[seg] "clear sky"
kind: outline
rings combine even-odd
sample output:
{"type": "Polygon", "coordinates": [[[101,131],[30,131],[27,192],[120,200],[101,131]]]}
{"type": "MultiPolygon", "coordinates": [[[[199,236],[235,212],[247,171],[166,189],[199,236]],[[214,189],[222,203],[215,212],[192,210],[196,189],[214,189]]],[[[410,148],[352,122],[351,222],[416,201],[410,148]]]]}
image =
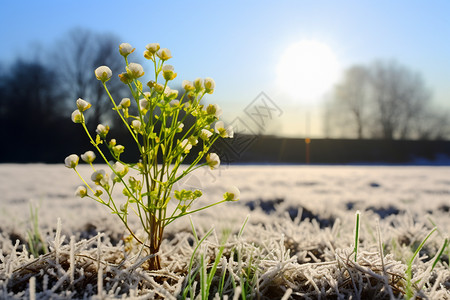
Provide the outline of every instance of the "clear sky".
{"type": "MultiPolygon", "coordinates": [[[[286,97],[287,93],[277,85],[277,67],[286,50],[300,41],[315,41],[327,46],[336,59],[339,71],[354,64],[366,64],[378,59],[393,59],[414,70],[420,72],[433,93],[433,99],[443,107],[450,109],[450,1],[387,0],[373,1],[283,1],[116,1],[90,0],[66,1],[62,0],[46,1],[2,1],[0,13],[1,62],[12,62],[17,55],[26,55],[28,49],[39,44],[46,48],[52,47],[56,40],[75,27],[91,29],[96,32],[114,33],[135,47],[139,56],[147,43],[158,42],[172,51],[173,58],[171,62],[178,73],[179,80],[210,76],[216,80],[216,92],[207,99],[211,102],[217,103],[223,108],[225,120],[231,121],[237,116],[245,116],[244,110],[263,90],[282,111],[265,129],[267,133],[279,133],[291,136],[305,134],[307,114],[311,122],[310,130],[313,135],[321,135],[319,110],[322,97],[317,95],[310,99],[286,97]]],[[[299,83],[291,89],[301,91],[303,86],[299,83]]]]}

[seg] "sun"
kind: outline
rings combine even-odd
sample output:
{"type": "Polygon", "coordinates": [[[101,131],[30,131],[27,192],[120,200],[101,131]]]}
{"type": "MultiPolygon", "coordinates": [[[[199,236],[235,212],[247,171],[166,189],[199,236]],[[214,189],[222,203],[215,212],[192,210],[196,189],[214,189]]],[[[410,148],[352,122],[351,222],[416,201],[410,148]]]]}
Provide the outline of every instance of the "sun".
{"type": "Polygon", "coordinates": [[[326,44],[312,40],[303,40],[288,47],[282,55],[277,66],[277,84],[282,91],[297,102],[310,103],[319,100],[322,95],[330,89],[337,79],[339,74],[339,63],[334,53],[326,44]]]}

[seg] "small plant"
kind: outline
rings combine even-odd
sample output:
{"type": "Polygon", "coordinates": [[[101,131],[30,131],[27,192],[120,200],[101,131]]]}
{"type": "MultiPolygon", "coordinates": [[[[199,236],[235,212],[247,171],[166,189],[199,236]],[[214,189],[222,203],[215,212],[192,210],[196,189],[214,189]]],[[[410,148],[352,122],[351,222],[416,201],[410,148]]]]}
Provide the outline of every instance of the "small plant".
{"type": "Polygon", "coordinates": [[[208,263],[207,263],[204,251],[200,251],[199,266],[194,272],[193,268],[194,260],[200,247],[203,243],[213,232],[214,228],[210,229],[200,241],[199,239],[193,223],[191,219],[191,225],[196,244],[196,246],[191,257],[188,269],[188,274],[187,285],[183,292],[182,299],[186,299],[189,292],[191,299],[195,298],[195,288],[193,285],[196,276],[199,275],[200,277],[200,291],[201,299],[209,299],[212,281],[216,272],[219,263],[222,258],[223,253],[225,249],[224,245],[228,237],[227,233],[223,238],[221,244],[213,265],[208,275],[208,263]]]}
{"type": "MultiPolygon", "coordinates": [[[[215,254],[214,262],[209,263],[210,258],[205,254],[207,253],[206,246],[201,249],[204,242],[213,232],[215,228],[211,228],[200,240],[191,219],[191,226],[196,245],[192,254],[188,268],[188,274],[186,280],[184,289],[181,298],[184,299],[210,299],[213,292],[211,289],[216,272],[219,264],[223,262],[224,257],[225,245],[231,232],[230,230],[224,230],[218,250],[215,254]],[[199,282],[199,293],[196,297],[196,283],[199,282]],[[197,263],[197,267],[193,269],[195,260],[197,263]],[[195,281],[198,276],[199,281],[195,281]]],[[[246,300],[246,290],[252,289],[249,281],[253,279],[256,267],[252,266],[252,258],[250,258],[250,264],[246,269],[239,273],[239,279],[241,286],[241,297],[246,300]]],[[[225,281],[227,273],[227,268],[222,264],[222,274],[215,279],[218,281],[215,291],[215,297],[219,296],[222,300],[224,289],[225,281]]],[[[232,247],[230,257],[234,256],[236,250],[240,266],[242,264],[239,246],[236,249],[232,247]]],[[[237,238],[240,239],[242,235],[249,218],[247,217],[241,227],[237,238]]],[[[236,290],[236,283],[232,274],[228,275],[234,290],[236,290]]]]}
{"type": "Polygon", "coordinates": [[[42,254],[46,254],[48,251],[47,244],[43,238],[41,234],[39,229],[38,212],[38,207],[34,208],[32,204],[30,204],[30,217],[31,225],[27,233],[27,237],[28,251],[36,258],[42,254]]]}
{"type": "MultiPolygon", "coordinates": [[[[428,234],[417,248],[411,258],[407,261],[406,278],[405,297],[406,299],[410,299],[414,296],[414,292],[412,278],[412,267],[415,259],[427,241],[431,236],[437,229],[435,226],[428,234]]],[[[440,255],[435,259],[435,263],[433,265],[433,269],[439,258],[441,254],[442,254],[443,250],[438,253],[440,255]]],[[[444,249],[446,245],[446,241],[445,244],[443,248],[441,249],[444,249]]]]}
{"type": "Polygon", "coordinates": [[[148,44],[143,56],[153,63],[154,71],[154,80],[148,81],[146,91],[140,79],[144,74],[144,68],[138,63],[129,63],[128,56],[136,50],[128,43],[122,43],[119,48],[119,53],[125,58],[126,71],[118,75],[121,81],[129,87],[131,98],[123,98],[118,104],[111,95],[106,83],[112,76],[112,71],[106,66],[101,66],[95,70],[95,75],[102,84],[111,101],[113,108],[136,144],[140,157],[133,163],[126,163],[120,157],[126,148],[114,139],[107,139],[110,128],[102,123],[97,126],[95,138],[88,129],[85,120],[85,111],[91,107],[90,103],[82,99],[76,100],[77,108],[72,114],[72,121],[81,125],[85,131],[91,143],[111,172],[110,174],[102,169],[97,170],[93,165],[96,155],[92,150],[81,155],[81,159],[93,168],[91,179],[96,186],[89,184],[76,169],[80,157],[74,153],[65,159],[65,166],[74,170],[85,184],[77,189],[76,194],[81,197],[89,197],[110,209],[121,221],[134,239],[146,247],[153,256],[149,260],[148,268],[153,271],[161,268],[160,259],[158,255],[165,227],[178,218],[210,207],[226,201],[236,201],[239,197],[239,190],[233,187],[224,195],[224,199],[216,203],[193,209],[192,204],[203,195],[200,190],[175,189],[174,184],[184,177],[198,168],[208,166],[212,169],[217,169],[220,164],[219,155],[208,152],[218,137],[233,138],[233,128],[218,120],[222,112],[218,105],[214,104],[205,105],[201,103],[205,94],[213,94],[216,82],[210,78],[197,78],[193,82],[184,80],[182,84],[184,92],[180,99],[178,90],[171,89],[168,84],[177,76],[173,66],[166,63],[172,56],[170,51],[156,43],[148,44]],[[145,240],[138,238],[127,222],[130,209],[136,214],[147,236],[145,240]],[[118,185],[122,186],[123,200],[114,199],[112,195],[114,190],[118,185]],[[189,154],[193,155],[193,161],[183,170],[179,169],[189,154]],[[187,118],[194,119],[193,123],[189,128],[185,128],[187,118]],[[169,202],[174,198],[176,205],[169,209],[169,202]],[[138,176],[128,174],[131,168],[138,176]],[[110,153],[114,161],[108,159],[106,153],[110,153]],[[191,153],[195,149],[201,149],[196,153],[191,153]]]}

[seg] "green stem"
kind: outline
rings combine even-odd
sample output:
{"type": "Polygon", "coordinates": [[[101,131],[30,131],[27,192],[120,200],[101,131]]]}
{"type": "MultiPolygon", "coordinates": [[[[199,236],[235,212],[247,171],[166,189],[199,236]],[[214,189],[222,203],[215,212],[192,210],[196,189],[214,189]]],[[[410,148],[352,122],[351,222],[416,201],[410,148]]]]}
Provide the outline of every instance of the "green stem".
{"type": "Polygon", "coordinates": [[[135,198],[134,197],[126,183],[124,182],[122,177],[116,172],[107,159],[92,137],[87,128],[84,122],[83,121],[82,125],[91,142],[98,152],[102,157],[105,162],[114,173],[115,175],[119,177],[121,181],[129,193],[133,196],[134,200],[138,200],[135,198]]]}
{"type": "Polygon", "coordinates": [[[218,205],[228,201],[227,200],[224,200],[217,202],[203,207],[198,209],[180,214],[174,217],[170,217],[160,221],[167,221],[164,225],[164,227],[171,223],[177,219],[183,216],[192,214],[217,205],[218,205]]]}
{"type": "Polygon", "coordinates": [[[139,151],[141,151],[140,148],[141,150],[140,144],[137,138],[137,137],[132,129],[121,113],[116,104],[107,87],[105,82],[104,81],[103,85],[114,107],[117,113],[118,114],[125,125],[135,141],[139,147],[139,151]]]}

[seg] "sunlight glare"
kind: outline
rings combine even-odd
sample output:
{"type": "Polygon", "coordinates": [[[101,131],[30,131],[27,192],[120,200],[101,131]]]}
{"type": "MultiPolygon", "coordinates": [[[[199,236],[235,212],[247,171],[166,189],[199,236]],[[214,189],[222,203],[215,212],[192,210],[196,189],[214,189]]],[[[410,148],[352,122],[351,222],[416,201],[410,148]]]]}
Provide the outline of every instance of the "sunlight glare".
{"type": "Polygon", "coordinates": [[[337,79],[339,74],[339,64],[336,57],[330,48],[326,45],[320,42],[311,40],[303,40],[292,45],[284,52],[277,66],[277,83],[283,92],[297,102],[306,103],[311,103],[315,101],[331,88],[333,84],[337,79]]]}

